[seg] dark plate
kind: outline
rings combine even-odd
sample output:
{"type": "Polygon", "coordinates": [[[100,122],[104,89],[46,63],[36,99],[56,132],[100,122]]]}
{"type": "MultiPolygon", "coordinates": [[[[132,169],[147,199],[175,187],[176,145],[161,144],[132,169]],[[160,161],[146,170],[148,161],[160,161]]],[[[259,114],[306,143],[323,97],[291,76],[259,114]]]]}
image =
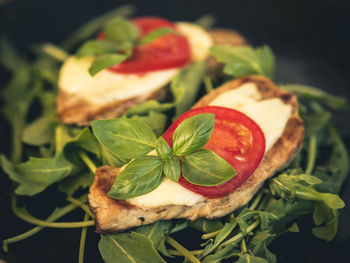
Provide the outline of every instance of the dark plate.
{"type": "MultiPolygon", "coordinates": [[[[34,0],[12,1],[0,0],[0,38],[6,35],[23,53],[28,52],[32,44],[49,41],[58,42],[81,24],[98,15],[126,3],[134,3],[138,10],[137,15],[154,15],[163,16],[173,20],[193,21],[204,14],[211,13],[217,17],[217,26],[236,29],[248,38],[253,45],[270,44],[277,57],[276,83],[301,83],[315,86],[350,99],[349,79],[350,65],[350,37],[348,30],[350,23],[350,1],[319,0],[299,1],[258,0],[240,1],[179,1],[102,1],[64,0],[56,1],[34,0]]],[[[311,233],[312,221],[310,217],[300,220],[301,232],[286,234],[271,245],[272,251],[278,254],[279,262],[350,262],[348,250],[350,246],[350,207],[341,210],[338,236],[331,243],[314,238],[311,233]]],[[[80,230],[45,229],[41,233],[22,242],[10,245],[8,254],[0,253],[0,257],[10,262],[77,262],[80,230]]],[[[0,240],[28,230],[30,226],[15,217],[10,210],[8,194],[10,190],[10,181],[2,173],[0,179],[0,205],[1,209],[0,224],[0,240]]],[[[37,216],[44,215],[59,194],[52,187],[47,191],[32,199],[31,203],[37,216]],[[43,198],[48,201],[44,205],[41,201],[43,198]]],[[[88,235],[85,262],[102,262],[97,249],[98,235],[90,231],[88,235]]],[[[9,129],[4,120],[0,119],[1,152],[9,153],[9,129]]],[[[339,115],[337,125],[349,146],[350,140],[350,127],[347,114],[339,115]]],[[[178,233],[179,236],[187,235],[185,247],[194,248],[195,238],[190,232],[178,233]]],[[[350,184],[348,180],[340,194],[347,204],[350,200],[350,184]]],[[[4,84],[8,76],[0,68],[0,85],[4,84]]],[[[81,220],[81,214],[72,214],[67,220],[81,220]]]]}

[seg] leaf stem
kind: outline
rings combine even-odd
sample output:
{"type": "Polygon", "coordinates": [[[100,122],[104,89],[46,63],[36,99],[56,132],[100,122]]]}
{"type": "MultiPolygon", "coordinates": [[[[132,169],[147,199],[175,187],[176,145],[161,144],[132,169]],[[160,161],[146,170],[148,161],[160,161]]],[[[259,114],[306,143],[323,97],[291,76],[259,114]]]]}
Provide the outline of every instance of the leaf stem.
{"type": "Polygon", "coordinates": [[[64,50],[59,47],[54,45],[50,43],[46,43],[42,45],[42,48],[43,52],[55,59],[59,61],[64,62],[69,56],[69,54],[64,50]]]}
{"type": "Polygon", "coordinates": [[[247,249],[245,240],[243,237],[241,244],[241,249],[242,253],[246,253],[247,249]]]}
{"type": "Polygon", "coordinates": [[[261,190],[257,196],[256,196],[251,204],[248,209],[250,210],[254,210],[257,207],[259,203],[262,198],[263,194],[263,190],[261,190]]]}
{"type": "Polygon", "coordinates": [[[203,239],[208,239],[214,237],[219,234],[222,229],[220,229],[216,231],[210,233],[204,234],[200,237],[203,239]]]}
{"type": "MultiPolygon", "coordinates": [[[[225,242],[220,245],[222,247],[228,245],[228,244],[239,240],[244,237],[244,234],[241,232],[237,234],[225,242]]],[[[259,219],[254,222],[254,223],[249,226],[248,226],[246,230],[247,234],[257,227],[258,226],[259,226],[261,220],[259,219]]]]}
{"type": "Polygon", "coordinates": [[[204,79],[204,85],[207,93],[211,92],[213,90],[213,86],[210,76],[205,76],[204,79]]]}
{"type": "MultiPolygon", "coordinates": [[[[30,237],[41,231],[44,227],[42,226],[37,226],[28,231],[8,239],[3,240],[3,249],[6,253],[8,250],[8,244],[10,244],[18,242],[30,237]]],[[[72,211],[78,207],[78,205],[72,203],[62,208],[56,213],[50,216],[45,220],[51,222],[52,222],[59,219],[60,218],[72,211]]],[[[85,199],[87,199],[85,195],[79,199],[75,199],[81,202],[81,200],[85,199]]]]}
{"type": "Polygon", "coordinates": [[[70,196],[69,195],[66,199],[66,200],[75,205],[79,207],[87,213],[90,217],[94,219],[95,217],[95,216],[91,211],[88,206],[79,200],[70,196]]]}
{"type": "MultiPolygon", "coordinates": [[[[79,254],[78,263],[83,263],[84,259],[85,244],[86,240],[87,231],[87,227],[83,227],[81,231],[80,245],[79,250],[79,254]]],[[[89,219],[89,215],[86,213],[85,213],[83,221],[87,221],[89,219]]]]}
{"type": "Polygon", "coordinates": [[[80,150],[79,155],[84,162],[88,167],[93,174],[95,174],[96,168],[97,170],[96,166],[88,156],[85,152],[81,151],[80,150]]]}
{"type": "Polygon", "coordinates": [[[315,163],[316,159],[317,143],[317,139],[315,134],[314,134],[310,136],[309,147],[309,152],[307,160],[307,164],[305,173],[307,174],[311,174],[314,168],[315,163]]]}
{"type": "Polygon", "coordinates": [[[39,219],[34,217],[29,214],[21,212],[16,205],[16,198],[14,194],[12,197],[11,203],[12,209],[16,216],[28,223],[30,223],[36,225],[45,227],[60,228],[76,228],[92,226],[94,225],[94,220],[82,222],[61,222],[55,223],[57,222],[51,222],[39,219]]]}
{"type": "Polygon", "coordinates": [[[192,263],[200,263],[200,261],[189,251],[180,244],[175,240],[169,236],[166,241],[172,246],[182,255],[188,260],[192,263]]]}

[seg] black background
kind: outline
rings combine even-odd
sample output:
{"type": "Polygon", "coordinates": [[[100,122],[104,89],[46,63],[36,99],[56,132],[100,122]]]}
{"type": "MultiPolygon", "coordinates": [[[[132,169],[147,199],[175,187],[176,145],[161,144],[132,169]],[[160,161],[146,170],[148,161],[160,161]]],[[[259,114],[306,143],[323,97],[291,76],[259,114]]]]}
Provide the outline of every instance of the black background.
{"type": "MultiPolygon", "coordinates": [[[[34,43],[51,41],[57,43],[79,26],[94,17],[126,3],[136,4],[137,10],[136,15],[154,15],[167,17],[171,20],[193,21],[207,13],[216,15],[218,27],[234,28],[240,32],[254,45],[269,44],[275,52],[277,59],[276,83],[301,83],[316,86],[336,94],[350,98],[349,76],[350,70],[350,1],[312,0],[299,1],[263,0],[231,1],[216,0],[208,1],[151,1],[101,1],[64,0],[56,1],[34,0],[12,1],[0,0],[0,38],[6,36],[22,52],[30,56],[30,49],[34,43]]],[[[292,233],[284,235],[271,245],[271,250],[278,254],[279,262],[350,262],[349,250],[350,246],[350,208],[345,208],[340,215],[339,233],[334,241],[327,242],[314,238],[311,233],[312,222],[310,218],[303,219],[300,225],[302,233],[292,233]]],[[[77,262],[80,230],[66,230],[46,229],[37,235],[26,240],[9,246],[10,251],[7,255],[0,251],[0,257],[9,262],[77,262]]],[[[11,184],[4,174],[0,174],[0,240],[28,230],[30,226],[13,216],[10,210],[8,195],[11,184]]],[[[88,234],[86,262],[102,262],[97,249],[98,236],[91,231],[88,234]]],[[[52,186],[48,191],[32,199],[33,205],[40,199],[46,198],[49,202],[33,210],[37,215],[44,214],[49,210],[54,198],[57,194],[52,186]]],[[[0,119],[1,152],[9,153],[8,127],[4,120],[0,119]]],[[[348,113],[342,115],[337,124],[347,143],[350,141],[350,134],[348,113]]],[[[350,197],[350,185],[348,180],[342,191],[342,197],[349,205],[350,197]]],[[[0,69],[0,85],[4,84],[9,75],[0,69]]],[[[188,233],[187,247],[193,246],[193,233],[188,233]]],[[[78,212],[65,220],[82,219],[82,215],[78,212]]]]}

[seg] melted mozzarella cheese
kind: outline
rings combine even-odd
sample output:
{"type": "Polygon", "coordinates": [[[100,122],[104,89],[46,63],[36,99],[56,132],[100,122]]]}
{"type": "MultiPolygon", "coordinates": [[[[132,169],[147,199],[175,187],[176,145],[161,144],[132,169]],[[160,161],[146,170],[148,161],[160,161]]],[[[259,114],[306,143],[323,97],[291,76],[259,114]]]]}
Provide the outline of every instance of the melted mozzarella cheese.
{"type": "MultiPolygon", "coordinates": [[[[103,106],[109,103],[113,103],[126,100],[134,97],[147,96],[163,87],[171,81],[178,72],[179,68],[155,71],[143,74],[123,74],[112,72],[106,69],[101,71],[92,77],[88,72],[94,58],[88,57],[79,58],[72,56],[64,63],[61,69],[58,84],[60,89],[74,96],[83,98],[98,107],[103,106]]],[[[194,61],[200,61],[205,59],[209,53],[209,49],[212,44],[211,38],[207,32],[200,27],[189,23],[178,23],[178,28],[180,32],[188,38],[190,46],[192,59],[194,61]]]]}
{"type": "Polygon", "coordinates": [[[193,62],[194,61],[202,61],[208,57],[210,48],[213,44],[212,38],[210,36],[203,28],[197,25],[185,22],[179,22],[176,24],[179,31],[188,39],[190,46],[191,54],[193,62]]]}
{"type": "Polygon", "coordinates": [[[73,56],[68,59],[61,68],[59,82],[60,89],[70,93],[74,96],[80,96],[88,100],[96,105],[103,105],[136,97],[145,94],[146,96],[164,86],[177,74],[178,69],[173,69],[156,71],[145,74],[120,74],[112,72],[106,69],[101,71],[94,76],[90,76],[88,70],[93,60],[92,56],[79,59],[73,56]]]}
{"type": "MultiPolygon", "coordinates": [[[[282,134],[288,120],[291,114],[292,106],[284,104],[281,100],[276,98],[263,100],[255,84],[253,83],[246,83],[239,88],[225,92],[218,96],[210,105],[221,106],[239,110],[255,121],[261,128],[265,136],[266,142],[266,152],[269,150],[282,134]]],[[[201,195],[197,194],[166,178],[165,178],[159,187],[151,192],[144,195],[127,200],[130,203],[141,207],[148,208],[172,205],[183,205],[192,206],[197,203],[205,201],[205,197],[201,195]]]]}
{"type": "Polygon", "coordinates": [[[192,206],[196,204],[205,200],[203,196],[195,193],[191,191],[177,183],[176,183],[165,177],[162,183],[154,190],[144,195],[129,199],[127,201],[132,204],[140,207],[144,207],[148,208],[161,206],[176,205],[183,205],[192,206]]]}
{"type": "Polygon", "coordinates": [[[265,152],[269,151],[282,134],[285,126],[292,112],[292,107],[283,103],[280,99],[276,98],[261,100],[261,96],[255,84],[253,83],[246,83],[239,88],[223,93],[213,100],[210,105],[221,106],[235,109],[245,114],[256,122],[260,127],[265,135],[266,145],[265,152]]]}

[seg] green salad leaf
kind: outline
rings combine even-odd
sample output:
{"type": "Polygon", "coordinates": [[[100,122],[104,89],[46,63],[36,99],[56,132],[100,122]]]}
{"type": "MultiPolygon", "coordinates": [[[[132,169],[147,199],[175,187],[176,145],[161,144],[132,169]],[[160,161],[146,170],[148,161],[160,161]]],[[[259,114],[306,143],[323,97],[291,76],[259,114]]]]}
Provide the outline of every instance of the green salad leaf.
{"type": "Polygon", "coordinates": [[[121,263],[144,263],[146,258],[148,262],[161,263],[165,263],[165,262],[156,251],[151,241],[143,235],[135,232],[131,232],[129,233],[124,233],[109,235],[102,235],[99,244],[99,249],[103,259],[107,263],[111,263],[116,261],[116,259],[121,263]]]}
{"type": "Polygon", "coordinates": [[[235,47],[228,45],[215,45],[210,48],[211,54],[220,62],[225,63],[224,72],[228,75],[232,75],[235,77],[241,77],[247,75],[253,75],[253,74],[266,76],[267,77],[271,77],[274,70],[275,64],[275,59],[271,49],[267,46],[263,46],[254,50],[252,47],[245,46],[241,46],[235,47]]]}

